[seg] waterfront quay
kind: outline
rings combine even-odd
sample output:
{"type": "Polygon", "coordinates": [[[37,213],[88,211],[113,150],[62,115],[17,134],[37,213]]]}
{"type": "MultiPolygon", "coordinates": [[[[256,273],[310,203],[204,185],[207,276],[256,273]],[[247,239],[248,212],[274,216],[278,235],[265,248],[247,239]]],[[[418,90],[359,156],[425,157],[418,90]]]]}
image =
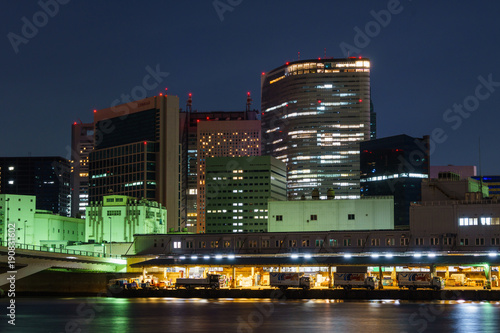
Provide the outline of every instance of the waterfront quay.
{"type": "Polygon", "coordinates": [[[295,299],[331,299],[354,300],[375,300],[394,299],[414,301],[449,300],[462,301],[460,300],[475,301],[500,301],[500,289],[496,288],[490,290],[471,288],[449,288],[438,291],[430,290],[418,290],[414,291],[402,290],[395,288],[387,288],[379,290],[352,289],[348,291],[341,289],[330,289],[324,288],[307,290],[295,289],[287,289],[285,292],[279,289],[267,288],[249,288],[247,289],[222,289],[218,290],[202,289],[187,290],[183,289],[160,289],[156,290],[152,289],[146,290],[141,289],[131,290],[125,290],[115,293],[111,293],[112,297],[123,298],[165,297],[182,298],[204,298],[208,299],[227,298],[272,299],[280,300],[295,299]]]}

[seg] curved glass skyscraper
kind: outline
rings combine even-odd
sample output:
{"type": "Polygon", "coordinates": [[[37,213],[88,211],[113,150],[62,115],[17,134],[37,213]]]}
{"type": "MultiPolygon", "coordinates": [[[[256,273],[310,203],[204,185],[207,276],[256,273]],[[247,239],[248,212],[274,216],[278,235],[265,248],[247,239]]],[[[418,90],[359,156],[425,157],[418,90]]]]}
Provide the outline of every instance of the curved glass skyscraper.
{"type": "Polygon", "coordinates": [[[286,163],[288,180],[287,189],[289,198],[298,199],[303,195],[310,196],[313,189],[318,189],[320,197],[326,198],[328,189],[335,190],[335,198],[344,199],[360,198],[360,179],[359,142],[370,139],[370,59],[352,57],[345,59],[331,59],[303,60],[287,63],[261,76],[263,154],[271,155],[286,163]]]}

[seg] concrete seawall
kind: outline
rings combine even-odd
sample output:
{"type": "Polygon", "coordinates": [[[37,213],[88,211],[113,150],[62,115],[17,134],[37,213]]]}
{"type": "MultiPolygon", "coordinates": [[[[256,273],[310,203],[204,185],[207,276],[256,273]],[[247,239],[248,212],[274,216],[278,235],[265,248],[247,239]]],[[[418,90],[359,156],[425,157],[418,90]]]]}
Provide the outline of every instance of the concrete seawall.
{"type": "Polygon", "coordinates": [[[355,289],[348,291],[341,289],[315,289],[306,291],[298,289],[289,289],[283,292],[278,289],[264,289],[260,290],[232,289],[210,290],[201,289],[189,290],[179,289],[181,290],[128,290],[112,295],[116,297],[132,298],[137,297],[168,297],[191,298],[256,298],[289,299],[334,299],[367,300],[398,299],[403,300],[460,300],[483,301],[500,301],[500,290],[443,290],[439,291],[427,290],[418,290],[414,291],[404,290],[375,290],[371,291],[360,289],[355,289]]]}
{"type": "MultiPolygon", "coordinates": [[[[454,289],[438,291],[420,289],[416,291],[389,289],[368,291],[363,289],[355,289],[348,291],[341,289],[314,289],[306,291],[299,289],[292,289],[282,292],[278,289],[232,289],[210,290],[201,289],[189,290],[182,289],[176,290],[129,290],[118,293],[112,293],[106,292],[106,285],[110,279],[136,277],[138,273],[108,273],[86,272],[68,272],[60,270],[47,270],[16,281],[16,296],[46,296],[51,297],[56,296],[60,297],[83,296],[108,296],[129,298],[142,297],[167,297],[190,298],[261,298],[266,299],[270,298],[277,299],[340,299],[363,300],[397,299],[406,300],[447,300],[500,301],[500,289],[488,290],[481,289],[475,290],[464,290],[454,289]]],[[[0,287],[6,290],[6,285],[0,287]]]]}

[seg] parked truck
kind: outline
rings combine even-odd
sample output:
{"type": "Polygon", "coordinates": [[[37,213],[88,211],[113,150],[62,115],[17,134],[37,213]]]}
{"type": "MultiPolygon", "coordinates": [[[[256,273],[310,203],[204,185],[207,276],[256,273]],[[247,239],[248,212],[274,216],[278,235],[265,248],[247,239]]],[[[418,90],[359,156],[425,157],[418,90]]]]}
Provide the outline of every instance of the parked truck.
{"type": "Polygon", "coordinates": [[[430,288],[436,290],[441,290],[444,286],[444,280],[440,277],[434,276],[430,273],[420,272],[417,273],[413,272],[401,272],[397,274],[397,279],[399,288],[407,288],[410,290],[415,290],[418,288],[430,288]]]}
{"type": "Polygon", "coordinates": [[[378,288],[378,281],[375,277],[369,276],[365,273],[334,273],[334,287],[341,287],[347,290],[353,288],[365,288],[371,290],[378,288]]]}
{"type": "Polygon", "coordinates": [[[270,273],[270,287],[277,287],[282,290],[286,290],[288,288],[301,288],[305,290],[309,290],[312,286],[312,279],[308,276],[304,276],[304,273],[270,273]]]}
{"type": "Polygon", "coordinates": [[[203,288],[220,289],[220,274],[210,274],[205,278],[198,278],[200,279],[192,278],[178,278],[176,281],[175,286],[178,290],[178,288],[193,289],[199,287],[203,288]]]}

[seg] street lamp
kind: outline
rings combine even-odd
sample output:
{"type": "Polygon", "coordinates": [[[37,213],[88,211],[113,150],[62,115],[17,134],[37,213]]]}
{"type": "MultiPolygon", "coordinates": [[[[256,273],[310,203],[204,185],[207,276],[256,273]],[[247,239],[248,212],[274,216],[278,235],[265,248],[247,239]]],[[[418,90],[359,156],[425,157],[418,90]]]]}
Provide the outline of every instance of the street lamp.
{"type": "Polygon", "coordinates": [[[112,217],[109,217],[110,225],[110,234],[109,245],[110,243],[109,250],[109,255],[111,259],[112,250],[111,252],[111,241],[112,225],[112,217]]]}

